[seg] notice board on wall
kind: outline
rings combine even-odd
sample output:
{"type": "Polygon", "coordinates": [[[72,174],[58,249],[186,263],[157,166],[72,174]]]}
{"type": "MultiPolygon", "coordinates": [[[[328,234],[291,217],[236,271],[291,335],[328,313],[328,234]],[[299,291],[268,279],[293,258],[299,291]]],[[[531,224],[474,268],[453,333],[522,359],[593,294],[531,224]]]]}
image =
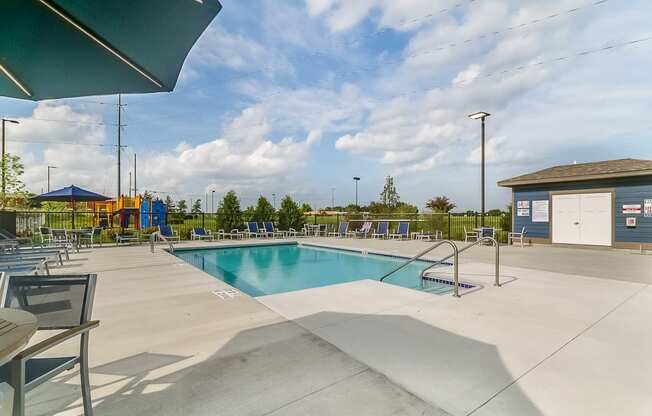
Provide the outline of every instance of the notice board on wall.
{"type": "Polygon", "coordinates": [[[532,222],[549,222],[549,200],[538,200],[536,201],[532,201],[532,222]]]}

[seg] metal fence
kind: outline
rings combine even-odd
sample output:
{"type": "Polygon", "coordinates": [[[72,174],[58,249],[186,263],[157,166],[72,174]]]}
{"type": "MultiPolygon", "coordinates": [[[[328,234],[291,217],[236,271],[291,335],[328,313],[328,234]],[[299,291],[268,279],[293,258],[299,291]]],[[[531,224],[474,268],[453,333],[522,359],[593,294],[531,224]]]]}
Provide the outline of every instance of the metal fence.
{"type": "MultiPolygon", "coordinates": [[[[350,229],[358,229],[364,221],[376,221],[385,220],[390,221],[390,229],[395,229],[400,221],[410,221],[410,232],[431,232],[440,231],[445,239],[464,240],[465,229],[470,231],[481,226],[482,219],[480,214],[455,214],[451,213],[415,214],[365,214],[354,213],[335,215],[312,215],[304,217],[307,224],[327,224],[331,230],[337,229],[339,223],[343,221],[350,221],[350,229]]],[[[93,212],[73,212],[20,211],[16,213],[16,233],[21,236],[37,236],[40,227],[58,228],[65,229],[95,227],[102,225],[100,216],[93,212]]],[[[214,231],[222,227],[222,222],[219,213],[206,213],[188,214],[168,212],[166,222],[184,239],[190,239],[191,230],[195,227],[202,227],[214,231]]],[[[511,225],[511,219],[504,214],[499,216],[485,216],[485,226],[495,228],[497,232],[497,237],[499,241],[505,242],[511,225]]],[[[114,219],[102,234],[104,241],[112,241],[116,232],[124,228],[128,230],[136,230],[136,225],[132,218],[127,227],[120,227],[120,222],[114,219]]],[[[141,231],[148,233],[154,231],[155,227],[144,227],[141,231]]],[[[243,218],[242,229],[246,226],[243,218]]]]}

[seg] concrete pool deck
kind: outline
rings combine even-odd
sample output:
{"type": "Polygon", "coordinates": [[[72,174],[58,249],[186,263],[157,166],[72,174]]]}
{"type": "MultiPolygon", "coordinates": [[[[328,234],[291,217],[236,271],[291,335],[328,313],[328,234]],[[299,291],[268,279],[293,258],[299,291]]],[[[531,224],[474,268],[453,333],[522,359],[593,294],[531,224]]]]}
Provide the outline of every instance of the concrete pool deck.
{"type": "MultiPolygon", "coordinates": [[[[650,281],[652,258],[618,251],[571,250],[559,256],[552,247],[503,248],[501,273],[506,284],[501,288],[492,287],[491,248],[471,249],[462,260],[460,278],[484,285],[482,289],[457,299],[449,295],[438,296],[368,280],[256,298],[212,294],[230,287],[159,249],[153,254],[144,246],[82,250],[60,272],[98,272],[94,317],[102,324],[91,336],[91,379],[96,415],[350,415],[614,415],[648,415],[652,413],[652,325],[648,324],[652,308],[650,281]],[[580,264],[566,264],[566,255],[580,264]],[[604,262],[599,274],[592,270],[604,262]]],[[[70,373],[33,391],[28,398],[28,414],[81,415],[77,373],[70,373]]],[[[429,243],[333,239],[305,239],[313,243],[381,251],[410,257],[429,243]]],[[[208,243],[187,243],[183,247],[212,245],[208,243]]]]}

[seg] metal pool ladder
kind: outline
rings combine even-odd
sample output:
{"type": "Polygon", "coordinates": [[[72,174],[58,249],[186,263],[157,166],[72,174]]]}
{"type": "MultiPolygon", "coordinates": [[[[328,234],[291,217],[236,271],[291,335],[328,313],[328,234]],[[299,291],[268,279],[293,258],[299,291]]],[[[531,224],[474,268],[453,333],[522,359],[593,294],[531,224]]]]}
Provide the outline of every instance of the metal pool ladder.
{"type": "MultiPolygon", "coordinates": [[[[454,271],[453,270],[454,278],[454,297],[460,297],[459,292],[458,260],[458,255],[459,251],[456,244],[452,241],[448,240],[442,240],[433,245],[426,250],[422,251],[399,266],[381,277],[380,280],[382,282],[388,277],[393,274],[399,271],[420,258],[425,255],[444,244],[448,244],[453,250],[453,254],[446,258],[454,257],[454,265],[453,263],[454,271]]],[[[421,278],[423,278],[423,274],[422,272],[421,278]]]]}
{"type": "Polygon", "coordinates": [[[453,296],[460,297],[459,292],[459,255],[472,247],[476,246],[485,242],[490,242],[495,248],[495,277],[494,286],[500,287],[500,275],[499,268],[500,250],[498,241],[491,237],[482,237],[473,243],[468,245],[459,250],[457,246],[453,241],[447,240],[442,240],[422,252],[411,258],[401,265],[380,278],[381,282],[391,275],[405,267],[435,249],[444,244],[450,245],[453,249],[453,253],[437,261],[433,264],[422,271],[420,277],[423,281],[425,273],[434,267],[442,264],[447,260],[453,258],[453,274],[454,280],[453,284],[454,290],[453,296]]]}
{"type": "Polygon", "coordinates": [[[155,241],[157,237],[163,241],[168,243],[170,252],[173,253],[174,251],[174,247],[172,243],[173,242],[169,240],[163,235],[160,232],[156,232],[151,234],[149,238],[150,248],[151,253],[155,253],[154,252],[155,241]]]}

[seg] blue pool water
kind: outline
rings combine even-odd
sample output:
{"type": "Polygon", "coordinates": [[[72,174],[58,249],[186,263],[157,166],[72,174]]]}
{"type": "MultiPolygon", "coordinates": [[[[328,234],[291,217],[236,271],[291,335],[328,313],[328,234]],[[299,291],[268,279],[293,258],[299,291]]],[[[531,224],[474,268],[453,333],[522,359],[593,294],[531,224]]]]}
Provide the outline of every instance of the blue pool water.
{"type": "MultiPolygon", "coordinates": [[[[261,296],[366,279],[378,280],[383,275],[405,262],[405,258],[398,258],[347,251],[292,244],[278,245],[250,246],[245,247],[178,250],[174,252],[176,256],[234,287],[252,296],[261,296]]],[[[420,272],[432,264],[424,261],[416,261],[388,278],[385,282],[405,287],[437,293],[448,293],[452,287],[444,283],[429,282],[424,289],[420,279],[420,272]]]]}

